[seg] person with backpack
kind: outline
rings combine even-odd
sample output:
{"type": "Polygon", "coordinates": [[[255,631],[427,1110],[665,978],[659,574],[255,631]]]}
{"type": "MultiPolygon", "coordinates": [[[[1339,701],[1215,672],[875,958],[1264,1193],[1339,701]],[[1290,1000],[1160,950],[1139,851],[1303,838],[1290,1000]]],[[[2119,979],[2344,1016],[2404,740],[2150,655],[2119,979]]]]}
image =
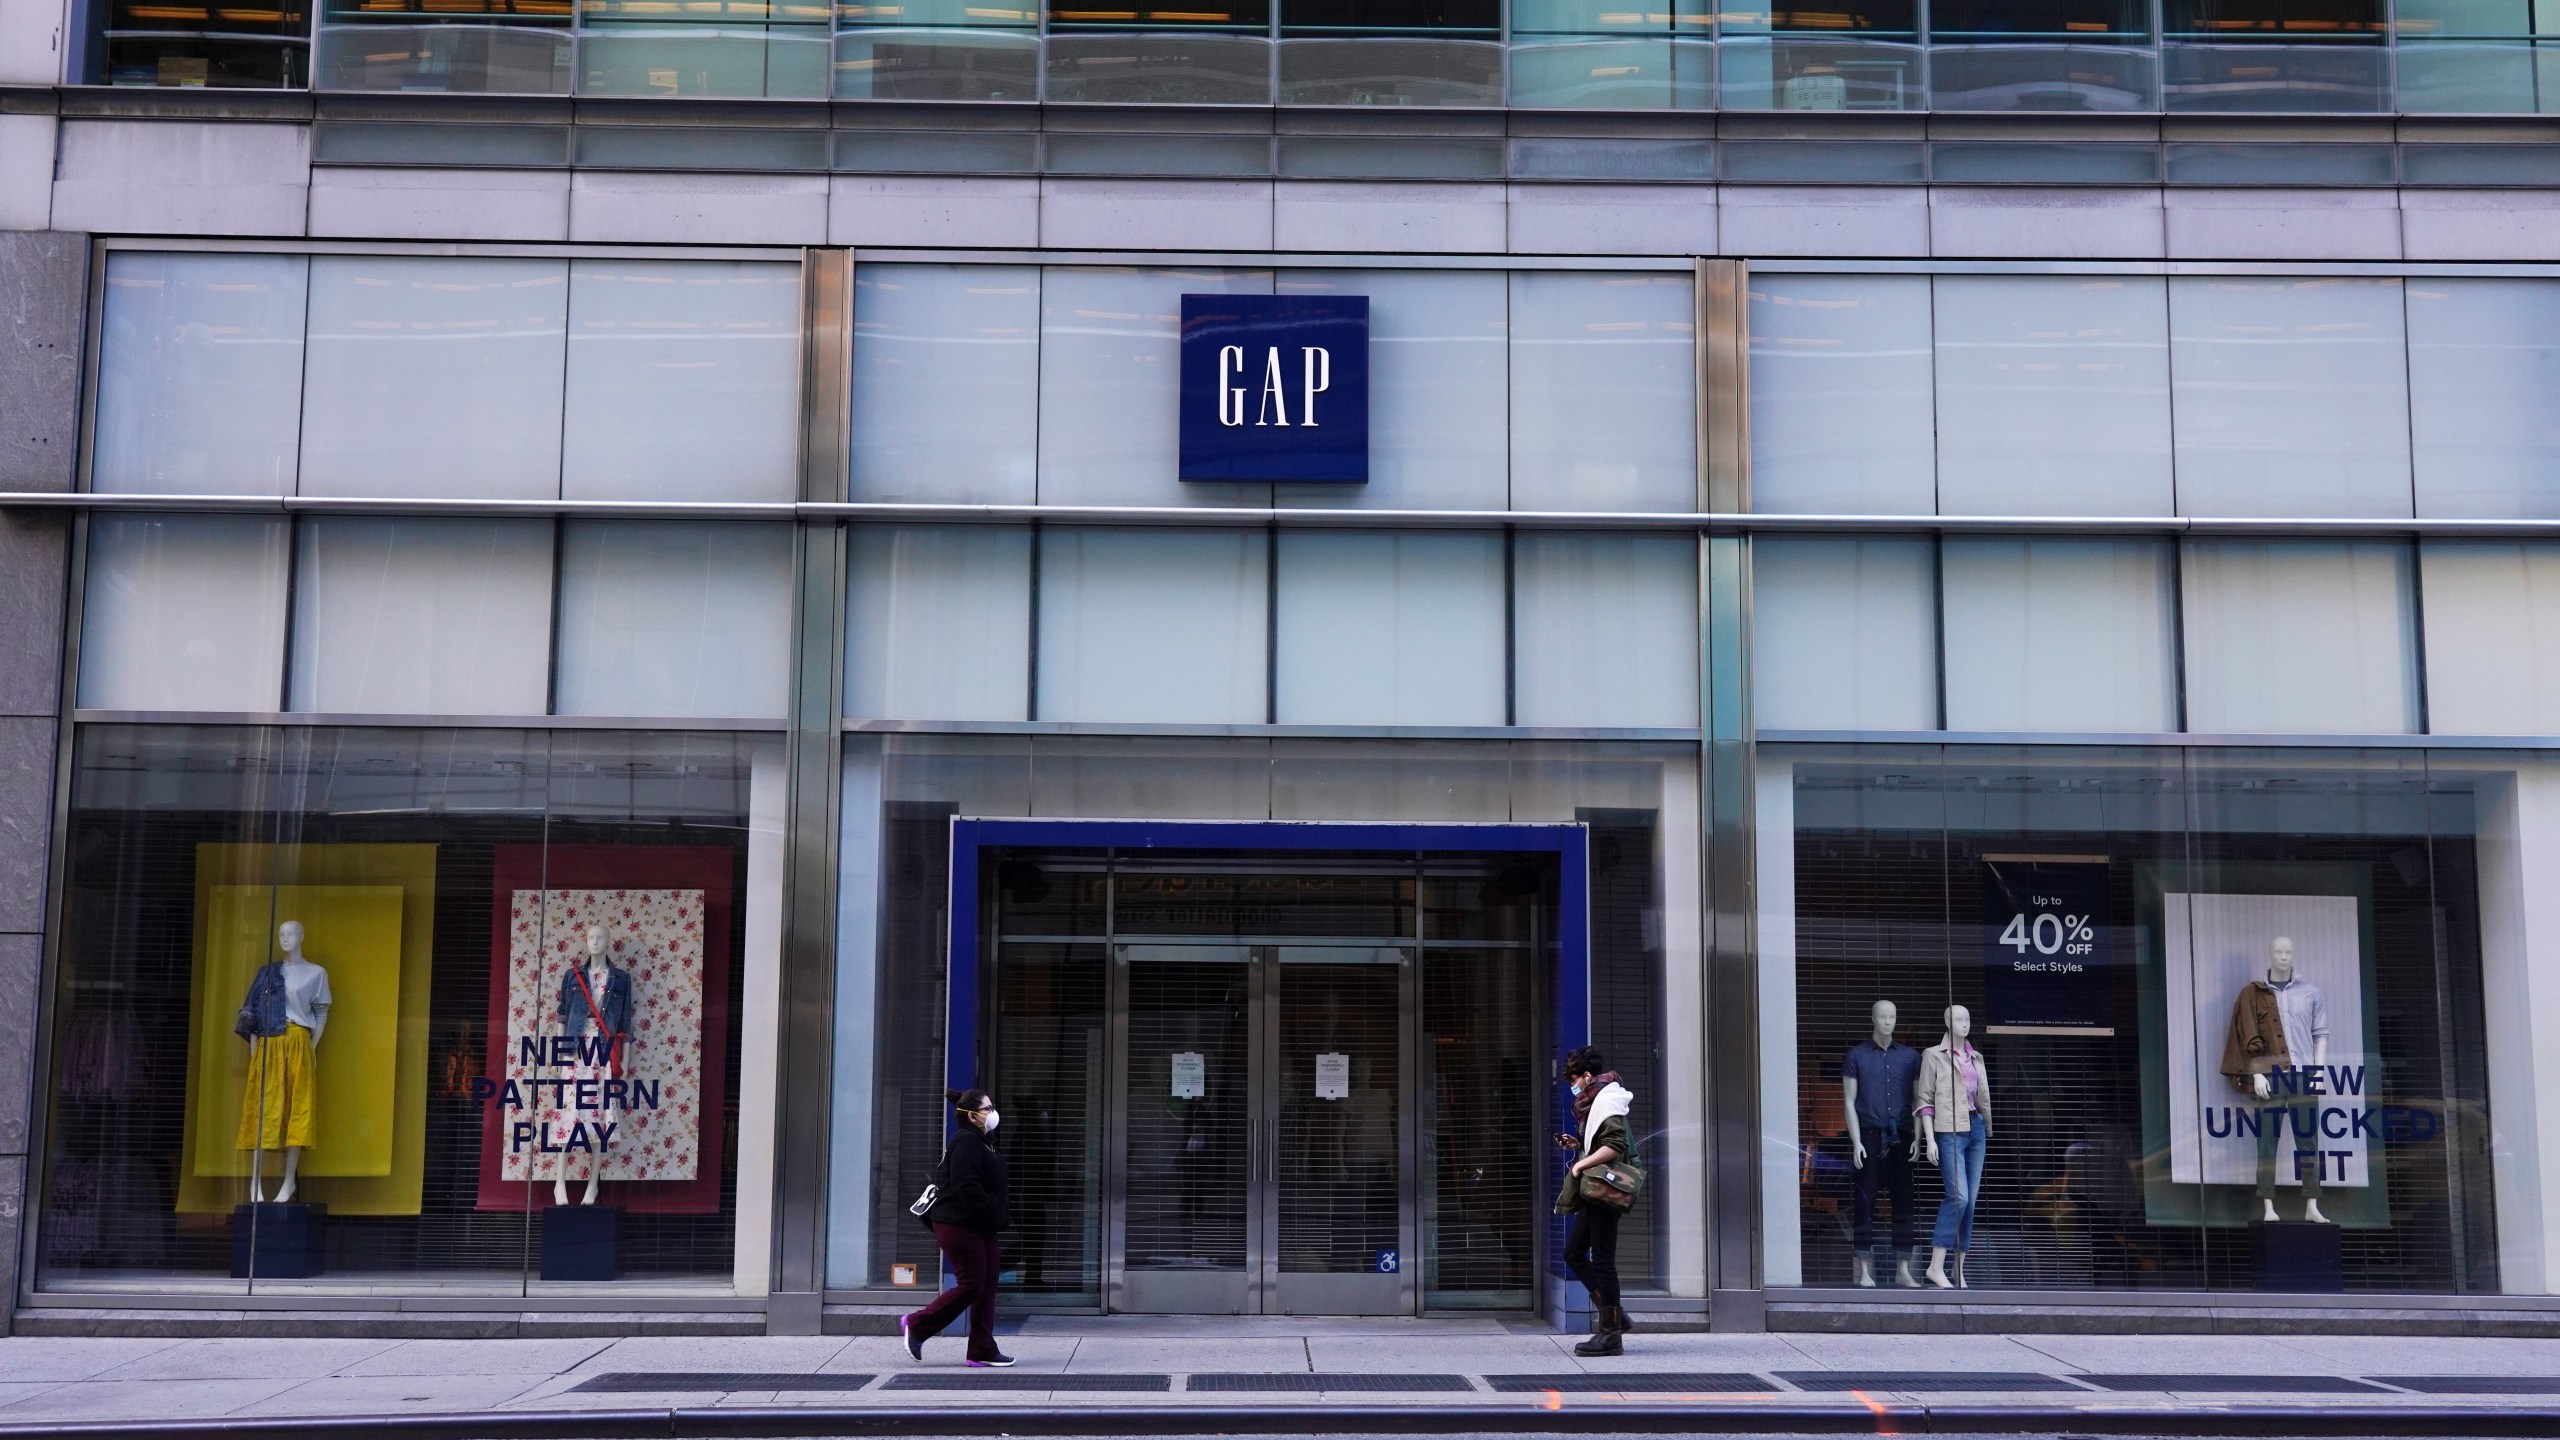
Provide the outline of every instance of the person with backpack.
{"type": "Polygon", "coordinates": [[[981,1089],[945,1091],[958,1120],[930,1187],[912,1208],[931,1227],[939,1248],[957,1282],[921,1310],[901,1317],[899,1323],[909,1356],[921,1362],[924,1343],[947,1328],[965,1308],[971,1313],[966,1363],[972,1367],[1008,1367],[1016,1362],[999,1350],[994,1337],[995,1308],[1000,1262],[998,1234],[1010,1224],[1006,1193],[1007,1163],[989,1141],[1001,1119],[994,1099],[981,1089]]]}
{"type": "Polygon", "coordinates": [[[1556,1136],[1559,1147],[1576,1154],[1554,1206],[1556,1213],[1571,1216],[1564,1253],[1569,1270],[1588,1289],[1595,1312],[1591,1339],[1574,1346],[1574,1354],[1588,1358],[1623,1354],[1623,1336],[1632,1329],[1623,1308],[1616,1258],[1619,1224],[1639,1194],[1645,1174],[1633,1161],[1634,1149],[1627,1123],[1634,1096],[1595,1048],[1583,1045],[1568,1053],[1562,1067],[1571,1090],[1576,1132],[1556,1136]]]}

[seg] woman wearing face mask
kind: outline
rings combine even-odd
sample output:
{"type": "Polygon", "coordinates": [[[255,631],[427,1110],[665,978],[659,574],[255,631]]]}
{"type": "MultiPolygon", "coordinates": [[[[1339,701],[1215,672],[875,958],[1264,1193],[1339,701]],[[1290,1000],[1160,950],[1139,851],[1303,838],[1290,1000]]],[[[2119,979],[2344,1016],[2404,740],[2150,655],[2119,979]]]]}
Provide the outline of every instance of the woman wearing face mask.
{"type": "Polygon", "coordinates": [[[1595,1311],[1592,1337],[1574,1347],[1574,1354],[1588,1357],[1623,1354],[1622,1336],[1631,1329],[1622,1306],[1616,1256],[1621,1211],[1582,1196],[1579,1180],[1585,1171],[1631,1156],[1633,1149],[1627,1125],[1633,1097],[1595,1048],[1584,1046],[1569,1052],[1562,1067],[1572,1090],[1576,1132],[1555,1137],[1560,1147],[1577,1153],[1554,1207],[1557,1213],[1570,1215],[1565,1254],[1569,1270],[1589,1291],[1595,1311]]]}
{"type": "Polygon", "coordinates": [[[1000,1264],[998,1233],[1009,1224],[1006,1196],[1007,1166],[1004,1158],[989,1142],[1001,1119],[994,1100],[981,1089],[945,1091],[959,1119],[934,1180],[939,1192],[925,1218],[957,1282],[920,1311],[901,1317],[900,1326],[910,1357],[922,1361],[924,1342],[945,1330],[965,1308],[971,1313],[966,1364],[975,1367],[1005,1367],[1016,1363],[998,1349],[994,1336],[995,1303],[1000,1264]]]}

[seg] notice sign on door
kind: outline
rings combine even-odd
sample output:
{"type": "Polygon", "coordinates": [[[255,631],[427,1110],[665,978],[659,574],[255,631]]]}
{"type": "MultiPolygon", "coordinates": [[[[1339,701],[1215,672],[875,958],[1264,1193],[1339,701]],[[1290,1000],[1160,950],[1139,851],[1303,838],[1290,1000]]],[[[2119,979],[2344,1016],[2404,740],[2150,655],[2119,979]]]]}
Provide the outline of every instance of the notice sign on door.
{"type": "Polygon", "coordinates": [[[1315,1060],[1315,1097],[1320,1100],[1348,1100],[1350,1092],[1350,1058],[1347,1053],[1319,1053],[1315,1060]]]}
{"type": "Polygon", "coordinates": [[[1201,1052],[1176,1052],[1171,1055],[1171,1067],[1170,1096],[1176,1099],[1197,1099],[1205,1096],[1205,1058],[1201,1052]]]}

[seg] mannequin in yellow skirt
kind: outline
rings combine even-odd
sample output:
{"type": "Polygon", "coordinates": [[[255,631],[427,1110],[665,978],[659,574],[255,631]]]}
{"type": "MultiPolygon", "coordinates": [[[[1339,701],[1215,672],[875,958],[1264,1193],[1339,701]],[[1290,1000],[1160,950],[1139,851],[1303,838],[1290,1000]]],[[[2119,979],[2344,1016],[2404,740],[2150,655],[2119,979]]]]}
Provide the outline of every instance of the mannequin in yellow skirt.
{"type": "Polygon", "coordinates": [[[303,957],[304,926],[289,920],[278,928],[278,947],[284,958],[260,968],[241,1007],[234,1031],[251,1044],[236,1145],[253,1153],[250,1200],[264,1202],[263,1152],[280,1149],[285,1157],[278,1203],[293,1200],[302,1151],[317,1141],[316,1053],[332,1002],[326,970],[303,957]]]}

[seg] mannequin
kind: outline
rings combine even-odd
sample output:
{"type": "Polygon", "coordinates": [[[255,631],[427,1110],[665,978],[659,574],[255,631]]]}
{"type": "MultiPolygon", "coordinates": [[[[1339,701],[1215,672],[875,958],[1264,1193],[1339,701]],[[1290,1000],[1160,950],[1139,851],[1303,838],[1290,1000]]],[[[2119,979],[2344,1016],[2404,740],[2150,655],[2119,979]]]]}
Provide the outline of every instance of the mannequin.
{"type": "MultiPolygon", "coordinates": [[[[2281,935],[2270,942],[2266,989],[2275,999],[2286,1062],[2325,1076],[2330,1033],[2323,996],[2313,984],[2296,976],[2295,942],[2281,935]]],[[[2318,1146],[2320,1100],[2297,1087],[2290,1095],[2264,1067],[2249,1073],[2251,1095],[2259,1103],[2258,1152],[2258,1190],[2264,1221],[2280,1220],[2274,1201],[2276,1182],[2275,1158],[2283,1131],[2290,1127],[2298,1142],[2318,1146]]],[[[2324,1166],[2316,1162],[2297,1182],[2305,1195],[2305,1221],[2327,1223],[2319,1204],[2324,1166]]]]}
{"type": "MultiPolygon", "coordinates": [[[[629,1037],[634,991],[630,972],[611,963],[608,936],[603,926],[591,926],[584,935],[584,962],[564,973],[559,991],[559,1013],[563,1035],[580,1038],[599,1031],[610,1040],[608,1056],[602,1062],[584,1058],[567,1066],[561,1078],[572,1082],[570,1094],[576,1093],[576,1083],[618,1078],[629,1037]]],[[[565,1105],[554,1117],[552,1143],[562,1147],[554,1184],[554,1205],[569,1205],[568,1184],[573,1139],[585,1146],[596,1123],[610,1124],[609,1109],[576,1110],[565,1105]]],[[[587,1179],[579,1205],[595,1205],[605,1158],[600,1148],[587,1149],[587,1179]]]]}
{"type": "Polygon", "coordinates": [[[1895,1041],[1899,1010],[1891,1000],[1878,1000],[1871,1006],[1869,1038],[1854,1046],[1842,1062],[1844,1116],[1856,1178],[1853,1239],[1855,1283],[1861,1287],[1874,1287],[1873,1222],[1879,1187],[1884,1187],[1891,1202],[1896,1286],[1914,1286],[1912,1263],[1916,1229],[1912,1192],[1912,1163],[1919,1140],[1905,1135],[1921,1064],[1920,1052],[1895,1041]]]}
{"type": "Polygon", "coordinates": [[[289,919],[279,926],[276,944],[282,958],[262,966],[252,981],[234,1030],[251,1045],[237,1147],[252,1152],[250,1202],[265,1203],[263,1161],[266,1150],[281,1149],[285,1158],[276,1203],[291,1203],[298,1189],[298,1167],[304,1150],[316,1141],[317,1078],[316,1051],[324,1033],[332,999],[326,970],[304,957],[305,926],[289,919]]]}
{"type": "Polygon", "coordinates": [[[1945,1039],[1924,1053],[1914,1113],[1928,1161],[1940,1167],[1945,1191],[1933,1234],[1932,1257],[1926,1273],[1929,1284],[1941,1288],[1966,1288],[1964,1269],[1991,1127],[1991,1100],[1987,1062],[1969,1041],[1971,1018],[1968,1008],[1957,1004],[1944,1011],[1945,1039]]]}

